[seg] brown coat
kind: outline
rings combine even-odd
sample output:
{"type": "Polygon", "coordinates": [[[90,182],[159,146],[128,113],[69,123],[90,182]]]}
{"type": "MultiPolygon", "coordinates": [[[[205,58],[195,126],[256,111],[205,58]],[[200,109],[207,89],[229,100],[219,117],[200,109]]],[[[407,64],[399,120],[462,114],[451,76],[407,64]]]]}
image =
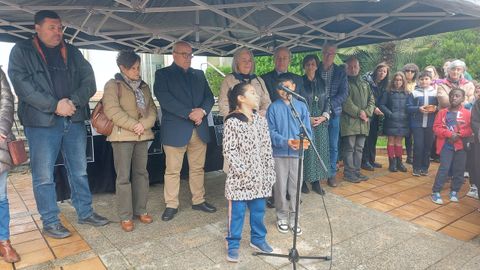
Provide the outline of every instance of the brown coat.
{"type": "Polygon", "coordinates": [[[134,92],[128,84],[122,80],[118,79],[111,79],[105,84],[104,91],[103,100],[105,115],[115,124],[111,135],[108,136],[107,140],[114,142],[141,141],[152,140],[154,135],[151,129],[154,125],[157,115],[157,109],[154,103],[149,86],[143,82],[140,87],[142,90],[144,95],[148,113],[146,117],[141,118],[140,114],[137,110],[136,100],[134,92]],[[143,124],[145,131],[141,136],[134,133],[133,128],[139,122],[143,124]],[[117,84],[119,88],[119,96],[117,93],[117,84]]]}
{"type": "Polygon", "coordinates": [[[14,98],[10,89],[5,73],[0,69],[0,82],[1,86],[0,97],[0,134],[7,136],[7,139],[0,143],[0,174],[12,168],[13,166],[11,158],[8,150],[7,141],[16,140],[11,130],[13,125],[14,117],[14,98]]]}

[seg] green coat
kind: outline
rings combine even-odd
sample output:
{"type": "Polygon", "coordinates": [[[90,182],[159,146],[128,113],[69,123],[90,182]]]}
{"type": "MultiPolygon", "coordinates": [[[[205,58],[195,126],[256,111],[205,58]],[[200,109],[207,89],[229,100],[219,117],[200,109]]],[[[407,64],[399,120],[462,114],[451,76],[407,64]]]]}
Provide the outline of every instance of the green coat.
{"type": "Polygon", "coordinates": [[[340,132],[341,136],[364,135],[368,135],[369,131],[369,122],[365,122],[359,118],[360,111],[364,110],[368,117],[371,117],[375,108],[375,99],[366,81],[362,80],[360,76],[352,77],[348,76],[349,90],[349,96],[343,105],[340,123],[340,132]]]}

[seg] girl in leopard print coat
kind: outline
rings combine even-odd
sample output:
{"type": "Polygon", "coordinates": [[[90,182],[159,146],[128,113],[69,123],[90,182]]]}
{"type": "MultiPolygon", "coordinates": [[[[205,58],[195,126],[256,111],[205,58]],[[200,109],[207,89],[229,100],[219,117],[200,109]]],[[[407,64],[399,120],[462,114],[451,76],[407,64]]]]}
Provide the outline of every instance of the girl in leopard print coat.
{"type": "Polygon", "coordinates": [[[270,252],[274,250],[266,243],[266,228],[264,223],[265,205],[265,198],[272,195],[272,187],[275,181],[274,163],[267,121],[264,117],[259,116],[253,109],[257,107],[258,97],[253,87],[247,83],[239,83],[228,93],[229,97],[230,114],[226,117],[223,136],[223,152],[224,158],[228,165],[228,173],[225,185],[225,196],[228,201],[228,234],[226,238],[228,248],[227,261],[238,262],[241,234],[247,206],[250,211],[251,237],[250,244],[253,248],[265,252],[270,252]]]}

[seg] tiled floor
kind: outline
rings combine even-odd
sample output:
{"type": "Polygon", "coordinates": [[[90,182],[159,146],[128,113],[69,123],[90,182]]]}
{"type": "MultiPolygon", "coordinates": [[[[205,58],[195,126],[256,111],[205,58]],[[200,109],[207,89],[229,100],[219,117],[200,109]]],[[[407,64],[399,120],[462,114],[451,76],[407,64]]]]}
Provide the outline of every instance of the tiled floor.
{"type": "Polygon", "coordinates": [[[387,159],[384,157],[378,157],[379,161],[383,164],[383,168],[374,170],[376,172],[368,172],[361,170],[364,174],[369,175],[372,179],[368,181],[357,184],[350,183],[344,181],[340,183],[339,187],[331,190],[335,194],[343,196],[352,201],[377,210],[414,223],[433,230],[441,232],[458,239],[468,241],[480,235],[480,212],[476,210],[480,207],[480,202],[464,195],[468,192],[468,183],[464,184],[460,193],[460,202],[456,204],[448,201],[449,184],[447,184],[441,194],[444,201],[444,205],[439,205],[435,204],[430,200],[431,188],[434,181],[435,174],[439,164],[433,162],[430,169],[429,176],[421,177],[412,176],[411,171],[411,166],[407,166],[410,172],[404,173],[400,172],[394,173],[390,173],[387,169],[387,159]]]}
{"type": "Polygon", "coordinates": [[[53,264],[55,269],[106,269],[99,258],[90,254],[86,256],[77,256],[83,252],[88,251],[92,248],[82,238],[71,224],[61,215],[62,223],[74,234],[70,237],[58,240],[44,236],[40,233],[42,226],[36,207],[31,184],[31,175],[28,173],[15,173],[9,177],[8,193],[10,205],[11,219],[10,227],[11,239],[12,244],[21,257],[21,261],[14,264],[8,264],[0,260],[0,269],[21,269],[51,261],[57,262],[53,264]],[[78,258],[88,257],[83,260],[77,259],[78,258]]]}
{"type": "MultiPolygon", "coordinates": [[[[461,240],[467,241],[480,235],[480,214],[477,210],[480,206],[479,201],[465,196],[468,185],[463,186],[459,203],[450,203],[447,198],[448,186],[443,190],[442,195],[446,203],[440,206],[431,202],[429,196],[438,164],[433,163],[428,177],[414,177],[409,173],[389,173],[386,168],[387,159],[379,157],[379,161],[384,165],[382,169],[378,169],[374,172],[363,172],[372,178],[368,181],[356,184],[341,181],[341,172],[338,177],[340,182],[338,187],[328,191],[342,196],[354,202],[416,224],[448,235],[461,240]]],[[[92,269],[106,269],[104,263],[95,253],[88,244],[69,222],[66,218],[62,217],[63,224],[73,232],[73,236],[59,240],[46,237],[41,234],[41,224],[36,208],[31,185],[31,175],[27,173],[15,173],[10,176],[8,190],[9,194],[11,217],[11,241],[23,259],[14,265],[5,263],[0,259],[0,270],[29,268],[33,266],[44,266],[46,262],[54,269],[92,269]]]]}

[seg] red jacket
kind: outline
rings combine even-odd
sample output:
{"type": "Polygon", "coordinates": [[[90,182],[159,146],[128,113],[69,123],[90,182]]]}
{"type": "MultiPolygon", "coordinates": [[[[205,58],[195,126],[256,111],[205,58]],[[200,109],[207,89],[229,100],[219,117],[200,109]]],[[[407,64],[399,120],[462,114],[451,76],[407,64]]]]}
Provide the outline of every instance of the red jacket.
{"type": "Polygon", "coordinates": [[[438,112],[436,116],[434,121],[433,130],[437,137],[436,144],[436,148],[437,154],[440,154],[446,140],[447,139],[452,137],[453,131],[460,133],[460,138],[455,141],[454,144],[455,152],[464,148],[462,138],[464,138],[472,136],[472,131],[470,123],[471,117],[470,111],[462,107],[457,113],[457,124],[452,132],[447,126],[446,123],[446,117],[448,110],[448,108],[443,109],[438,112]]]}

